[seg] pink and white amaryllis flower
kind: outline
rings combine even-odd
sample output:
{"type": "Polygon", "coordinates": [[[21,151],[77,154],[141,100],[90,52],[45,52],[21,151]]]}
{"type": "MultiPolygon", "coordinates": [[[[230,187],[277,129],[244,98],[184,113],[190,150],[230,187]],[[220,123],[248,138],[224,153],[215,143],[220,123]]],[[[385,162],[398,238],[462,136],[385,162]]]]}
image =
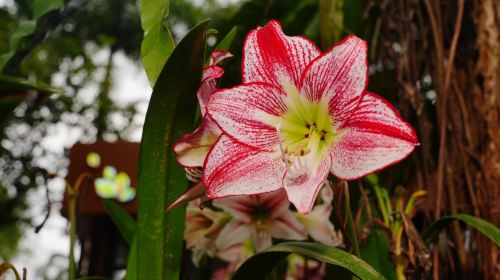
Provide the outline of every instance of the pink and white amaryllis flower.
{"type": "Polygon", "coordinates": [[[339,231],[335,230],[334,225],[330,222],[330,217],[333,210],[332,202],[333,198],[333,191],[328,181],[327,181],[320,192],[321,203],[313,207],[310,213],[307,215],[296,213],[297,220],[304,225],[309,235],[315,240],[321,243],[334,246],[339,246],[343,245],[343,240],[342,235],[339,231]]]}
{"type": "Polygon", "coordinates": [[[213,201],[213,205],[222,209],[231,214],[232,220],[227,223],[220,233],[215,243],[218,252],[217,256],[224,260],[231,262],[235,260],[235,256],[241,254],[241,249],[244,245],[246,241],[251,240],[256,252],[260,251],[272,245],[272,238],[291,240],[303,240],[307,238],[307,234],[303,225],[298,222],[289,208],[290,205],[286,198],[286,193],[280,190],[279,191],[249,196],[235,196],[213,201]]]}
{"type": "Polygon", "coordinates": [[[203,255],[214,256],[216,252],[214,244],[215,240],[225,225],[231,217],[226,213],[219,211],[215,211],[210,208],[200,209],[200,200],[194,200],[188,204],[186,212],[186,225],[184,235],[186,242],[186,247],[192,251],[192,257],[193,263],[197,266],[200,260],[203,255]]]}
{"type": "MultiPolygon", "coordinates": [[[[174,144],[173,148],[176,154],[176,158],[179,164],[187,168],[193,168],[202,167],[206,157],[210,149],[220,136],[221,132],[217,125],[213,121],[206,113],[206,105],[210,96],[217,90],[217,79],[221,77],[224,73],[223,69],[217,65],[225,59],[233,56],[229,52],[216,50],[210,56],[209,66],[205,67],[202,74],[202,81],[197,91],[197,96],[203,118],[201,124],[193,133],[185,135],[174,144]]],[[[188,171],[188,176],[196,177],[191,173],[188,171]]]]}
{"type": "Polygon", "coordinates": [[[259,27],[248,34],[244,45],[242,66],[243,84],[232,88],[218,91],[212,95],[207,106],[208,113],[224,133],[211,150],[204,168],[203,181],[207,189],[207,196],[214,199],[234,195],[248,195],[273,191],[284,188],[290,200],[303,215],[309,213],[320,188],[330,173],[342,179],[353,180],[374,172],[407,157],[417,144],[417,138],[412,127],[401,119],[394,107],[380,97],[366,90],[368,79],[367,42],[351,35],[323,54],[313,43],[304,37],[289,37],[285,36],[278,21],[271,21],[264,27],[259,27]]]}

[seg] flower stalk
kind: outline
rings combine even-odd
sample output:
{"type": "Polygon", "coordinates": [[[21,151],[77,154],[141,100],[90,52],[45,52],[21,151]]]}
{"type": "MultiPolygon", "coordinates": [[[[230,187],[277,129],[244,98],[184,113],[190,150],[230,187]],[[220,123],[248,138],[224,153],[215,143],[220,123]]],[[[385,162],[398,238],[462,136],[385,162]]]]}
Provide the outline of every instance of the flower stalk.
{"type": "Polygon", "coordinates": [[[347,182],[344,181],[343,184],[344,186],[345,204],[346,225],[346,230],[349,235],[353,252],[357,257],[361,257],[360,252],[359,245],[357,237],[357,233],[356,228],[354,224],[353,217],[351,210],[350,201],[349,190],[347,182]]]}
{"type": "MultiPolygon", "coordinates": [[[[6,271],[11,270],[15,275],[16,280],[21,280],[21,276],[15,267],[15,266],[8,262],[4,262],[0,264],[0,279],[3,279],[3,276],[2,276],[6,271]]],[[[24,270],[23,268],[23,277],[22,279],[25,280],[26,278],[25,268],[24,270]]]]}
{"type": "Polygon", "coordinates": [[[76,279],[76,269],[74,253],[74,249],[76,238],[76,206],[79,188],[84,179],[88,178],[92,178],[92,174],[85,172],[80,175],[77,179],[74,186],[67,184],[66,189],[67,187],[68,200],[69,216],[70,226],[69,233],[70,241],[69,256],[68,279],[72,280],[76,279]]]}

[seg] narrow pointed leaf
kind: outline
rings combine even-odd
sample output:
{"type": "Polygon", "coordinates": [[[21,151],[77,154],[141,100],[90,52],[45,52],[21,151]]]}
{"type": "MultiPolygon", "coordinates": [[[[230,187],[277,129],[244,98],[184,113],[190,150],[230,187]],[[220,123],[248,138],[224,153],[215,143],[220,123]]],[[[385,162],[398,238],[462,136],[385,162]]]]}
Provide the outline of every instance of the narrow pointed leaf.
{"type": "Polygon", "coordinates": [[[103,199],[101,200],[107,211],[114,223],[117,227],[127,244],[131,245],[135,232],[136,228],[136,224],[134,219],[121,207],[113,201],[109,199],[103,199]]]}
{"type": "Polygon", "coordinates": [[[60,90],[41,84],[35,83],[19,78],[11,76],[4,75],[0,75],[0,125],[2,125],[11,114],[29,95],[28,93],[31,91],[35,91],[39,96],[43,98],[48,96],[53,93],[60,92],[60,90]]]}
{"type": "Polygon", "coordinates": [[[40,17],[49,12],[55,10],[62,8],[64,5],[64,1],[62,0],[37,0],[33,1],[33,17],[36,19],[40,18],[40,17]]]}
{"type": "Polygon", "coordinates": [[[342,267],[361,279],[371,279],[369,280],[385,279],[382,275],[365,262],[357,257],[340,249],[331,246],[308,242],[286,242],[270,247],[259,253],[253,256],[240,266],[233,276],[233,280],[238,280],[265,279],[273,269],[277,265],[291,253],[295,253],[320,261],[342,267]]]}
{"type": "Polygon", "coordinates": [[[175,47],[175,43],[169,30],[164,26],[164,22],[169,12],[169,1],[167,0],[160,1],[150,0],[141,0],[141,20],[142,28],[144,31],[144,37],[141,46],[142,61],[151,86],[154,86],[159,75],[162,70],[165,63],[175,47]]]}
{"type": "Polygon", "coordinates": [[[360,247],[361,255],[362,259],[364,260],[388,279],[390,280],[397,279],[397,276],[395,272],[393,263],[391,262],[390,255],[390,245],[385,233],[383,230],[377,227],[373,226],[370,231],[370,234],[366,240],[366,243],[360,247]]]}
{"type": "Polygon", "coordinates": [[[128,256],[125,280],[134,280],[138,279],[137,276],[137,253],[138,255],[137,242],[135,236],[134,236],[130,249],[128,256]]]}
{"type": "Polygon", "coordinates": [[[209,21],[205,21],[193,28],[173,51],[161,73],[156,84],[147,110],[141,145],[139,164],[138,213],[137,243],[138,248],[137,261],[138,279],[178,279],[179,275],[183,241],[183,227],[185,216],[185,205],[165,213],[167,202],[173,200],[186,190],[188,183],[183,169],[177,165],[172,148],[174,141],[193,129],[193,118],[196,108],[196,90],[200,82],[205,42],[205,31],[209,21]]]}
{"type": "Polygon", "coordinates": [[[471,226],[486,236],[498,246],[500,246],[500,229],[494,225],[480,218],[465,214],[454,214],[447,216],[443,217],[436,221],[422,234],[422,238],[427,245],[431,244],[442,230],[452,222],[456,220],[462,221],[471,226]]]}
{"type": "Polygon", "coordinates": [[[220,42],[216,47],[215,49],[217,50],[221,50],[228,51],[231,47],[235,38],[238,33],[239,29],[238,27],[233,27],[220,42]]]}

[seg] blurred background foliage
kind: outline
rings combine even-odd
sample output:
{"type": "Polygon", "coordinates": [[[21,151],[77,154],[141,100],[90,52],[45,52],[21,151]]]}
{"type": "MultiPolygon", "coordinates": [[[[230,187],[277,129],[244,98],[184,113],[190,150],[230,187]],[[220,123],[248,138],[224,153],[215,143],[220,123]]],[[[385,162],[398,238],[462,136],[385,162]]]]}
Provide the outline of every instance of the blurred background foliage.
{"type": "MultiPolygon", "coordinates": [[[[63,155],[46,148],[43,143],[54,130],[55,125],[79,129],[78,140],[84,141],[130,139],[132,133],[141,127],[142,120],[137,120],[137,104],[118,104],[109,97],[114,85],[121,82],[113,74],[116,54],[124,55],[140,68],[140,47],[142,36],[138,2],[131,0],[97,0],[87,1],[73,0],[64,2],[64,6],[45,15],[34,33],[22,38],[15,57],[6,65],[1,73],[25,78],[29,80],[52,84],[63,89],[63,93],[46,100],[29,100],[21,105],[3,126],[0,149],[0,245],[0,258],[10,259],[16,251],[16,245],[23,230],[31,230],[35,226],[32,215],[28,213],[27,194],[35,189],[47,187],[46,178],[50,172],[63,176],[68,163],[63,155]],[[110,118],[119,114],[119,124],[110,118]]],[[[171,7],[172,15],[166,24],[174,27],[174,37],[178,40],[196,23],[208,16],[220,17],[226,12],[217,1],[211,1],[209,10],[188,1],[176,1],[171,7]]],[[[22,22],[33,20],[33,1],[29,0],[6,1],[0,8],[0,55],[9,52],[9,42],[22,22]]]]}
{"type": "MultiPolygon", "coordinates": [[[[236,56],[225,67],[226,72],[220,84],[225,87],[240,83],[241,48],[247,31],[272,19],[279,19],[287,35],[304,35],[315,41],[322,50],[327,50],[347,34],[353,33],[369,42],[370,81],[369,89],[387,98],[417,130],[421,145],[409,159],[380,173],[380,184],[388,188],[393,197],[408,197],[417,190],[427,190],[426,202],[418,205],[413,221],[419,229],[425,228],[433,219],[442,215],[461,212],[477,215],[498,225],[500,189],[500,139],[499,135],[500,49],[500,3],[493,0],[461,0],[455,1],[403,0],[396,3],[386,0],[290,0],[204,1],[176,0],[170,2],[170,12],[165,23],[172,31],[176,42],[195,24],[209,17],[213,19],[210,26],[219,32],[207,41],[212,48],[234,25],[241,28],[230,51],[236,56]]],[[[64,174],[67,163],[64,157],[45,148],[42,143],[50,134],[50,127],[60,123],[81,130],[78,139],[83,141],[132,139],[132,133],[142,125],[137,119],[137,104],[120,105],[109,96],[115,85],[122,81],[113,76],[115,56],[124,55],[139,66],[141,35],[138,2],[131,0],[65,0],[62,8],[53,10],[38,20],[40,27],[33,34],[23,37],[16,54],[1,72],[63,88],[64,93],[54,95],[49,100],[33,99],[23,103],[4,126],[0,150],[0,257],[9,258],[16,252],[16,243],[23,231],[36,226],[27,211],[27,193],[38,188],[47,188],[46,178],[49,173],[64,174]],[[118,114],[122,120],[114,123],[112,116],[118,114]]],[[[486,279],[493,279],[499,272],[498,249],[482,237],[457,223],[444,235],[432,259],[435,267],[434,276],[444,275],[465,279],[479,273],[486,279]]],[[[0,54],[8,52],[10,39],[18,28],[21,21],[33,19],[33,0],[15,0],[0,8],[0,54]]],[[[390,257],[391,242],[381,229],[374,229],[372,221],[361,220],[358,227],[369,263],[380,269],[392,265],[380,260],[377,250],[390,257]]],[[[353,211],[378,216],[375,197],[371,187],[355,181],[353,211]]],[[[415,261],[408,266],[419,275],[426,275],[422,265],[415,261]]],[[[409,240],[406,244],[408,251],[412,245],[409,240]]]]}

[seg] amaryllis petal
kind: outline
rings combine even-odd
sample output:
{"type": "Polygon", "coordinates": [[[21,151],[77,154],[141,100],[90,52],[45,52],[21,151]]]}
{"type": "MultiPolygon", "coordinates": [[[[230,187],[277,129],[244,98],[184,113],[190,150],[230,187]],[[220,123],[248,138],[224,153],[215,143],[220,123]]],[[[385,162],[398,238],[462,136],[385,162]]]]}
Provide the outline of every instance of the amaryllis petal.
{"type": "Polygon", "coordinates": [[[216,253],[217,257],[229,262],[233,261],[238,258],[244,245],[245,240],[250,239],[253,231],[251,225],[238,220],[232,220],[225,226],[219,234],[215,241],[216,253]]]}
{"type": "Polygon", "coordinates": [[[282,187],[282,179],[280,178],[285,171],[285,166],[281,160],[280,155],[276,152],[266,152],[243,145],[233,140],[226,135],[222,135],[217,142],[208,156],[203,175],[203,181],[207,189],[207,196],[213,199],[236,195],[244,195],[255,194],[274,191],[282,187]]]}
{"type": "Polygon", "coordinates": [[[174,144],[173,148],[177,156],[176,158],[178,163],[184,167],[202,167],[206,157],[213,144],[217,141],[221,133],[221,131],[213,120],[208,115],[203,118],[202,123],[194,132],[184,136],[174,144]]]}
{"type": "Polygon", "coordinates": [[[244,222],[251,222],[251,213],[253,209],[254,203],[253,199],[249,196],[239,195],[241,196],[235,196],[218,199],[213,200],[213,206],[220,208],[226,212],[230,214],[235,218],[244,222]]]}
{"type": "Polygon", "coordinates": [[[250,32],[246,38],[243,51],[242,72],[244,83],[257,82],[265,82],[280,86],[286,81],[298,87],[302,73],[311,60],[318,56],[320,52],[316,45],[305,37],[289,37],[284,34],[278,21],[272,20],[266,25],[250,32]]]}
{"type": "Polygon", "coordinates": [[[208,66],[203,70],[202,81],[197,91],[197,96],[202,116],[205,116],[206,110],[205,108],[210,96],[213,94],[216,89],[217,83],[216,79],[221,77],[224,73],[223,69],[218,66],[208,66]]]}
{"type": "Polygon", "coordinates": [[[221,67],[213,65],[212,66],[208,66],[203,69],[202,76],[202,82],[210,78],[212,79],[216,79],[222,77],[223,73],[224,75],[224,71],[221,67]]]}
{"type": "Polygon", "coordinates": [[[331,164],[331,159],[329,155],[325,155],[321,160],[318,166],[312,169],[308,172],[298,173],[290,172],[290,169],[285,175],[283,181],[289,200],[297,209],[299,213],[306,215],[310,212],[321,187],[324,183],[328,175],[331,164]]]}
{"type": "Polygon", "coordinates": [[[303,240],[307,238],[307,233],[305,228],[294,216],[289,210],[280,216],[276,218],[276,220],[272,223],[270,223],[268,231],[273,237],[282,239],[291,240],[303,240]]]}
{"type": "Polygon", "coordinates": [[[332,204],[334,194],[332,188],[332,184],[330,181],[326,181],[324,186],[323,187],[320,192],[320,195],[322,200],[322,204],[329,205],[331,206],[331,202],[332,204]]]}
{"type": "Polygon", "coordinates": [[[265,206],[269,210],[271,218],[275,219],[279,217],[285,213],[289,211],[289,207],[290,205],[287,199],[286,193],[283,188],[273,192],[263,193],[255,196],[258,200],[258,204],[265,206]]]}
{"type": "Polygon", "coordinates": [[[301,82],[301,93],[305,94],[308,99],[314,101],[318,101],[322,99],[328,101],[329,107],[329,112],[334,121],[334,125],[341,124],[348,117],[351,111],[355,109],[363,94],[368,82],[367,47],[366,42],[356,37],[351,35],[313,61],[305,71],[304,75],[301,82]]]}
{"type": "Polygon", "coordinates": [[[418,143],[416,135],[412,127],[401,119],[393,107],[388,102],[374,94],[367,92],[356,110],[351,116],[349,120],[343,125],[342,133],[331,151],[332,159],[332,165],[331,172],[340,178],[349,180],[356,179],[379,170],[389,165],[397,162],[403,159],[410,154],[418,143]]]}
{"type": "Polygon", "coordinates": [[[272,238],[270,234],[270,232],[264,231],[260,231],[253,229],[255,232],[251,235],[251,239],[255,248],[255,252],[259,252],[271,246],[272,244],[272,238]]]}
{"type": "Polygon", "coordinates": [[[202,116],[204,116],[206,112],[205,108],[209,98],[216,89],[217,83],[217,79],[221,77],[224,73],[224,70],[220,67],[216,65],[225,59],[233,56],[232,54],[226,51],[216,50],[211,53],[209,66],[204,68],[202,74],[202,81],[197,91],[197,96],[202,116]]]}
{"type": "Polygon", "coordinates": [[[314,207],[310,213],[306,216],[299,214],[297,218],[306,228],[310,236],[315,240],[322,243],[334,246],[338,246],[342,244],[342,237],[339,233],[335,231],[333,224],[329,220],[332,210],[332,205],[326,204],[322,204],[314,207]]]}
{"type": "Polygon", "coordinates": [[[416,145],[418,142],[416,134],[411,125],[403,120],[393,106],[387,101],[381,97],[373,93],[367,91],[356,109],[347,121],[340,129],[349,129],[356,128],[368,132],[390,136],[403,139],[416,145]]]}
{"type": "Polygon", "coordinates": [[[207,208],[202,211],[199,207],[199,201],[193,201],[188,204],[186,215],[186,226],[184,234],[187,246],[192,252],[192,258],[195,265],[198,266],[200,260],[203,255],[207,255],[212,256],[215,251],[214,239],[222,229],[229,219],[228,215],[222,212],[217,212],[207,208]]]}
{"type": "Polygon", "coordinates": [[[275,149],[276,145],[279,144],[279,138],[275,127],[271,125],[273,117],[283,115],[286,111],[286,106],[283,101],[286,95],[280,88],[266,83],[253,83],[249,84],[245,84],[228,89],[221,90],[213,94],[207,107],[208,113],[217,123],[225,133],[242,143],[255,147],[270,151],[275,149]]]}
{"type": "Polygon", "coordinates": [[[216,65],[218,64],[225,59],[233,56],[230,52],[221,50],[215,50],[211,53],[210,58],[209,65],[216,65]]]}

